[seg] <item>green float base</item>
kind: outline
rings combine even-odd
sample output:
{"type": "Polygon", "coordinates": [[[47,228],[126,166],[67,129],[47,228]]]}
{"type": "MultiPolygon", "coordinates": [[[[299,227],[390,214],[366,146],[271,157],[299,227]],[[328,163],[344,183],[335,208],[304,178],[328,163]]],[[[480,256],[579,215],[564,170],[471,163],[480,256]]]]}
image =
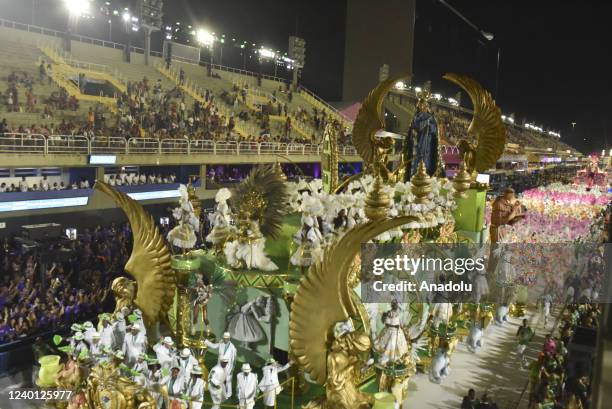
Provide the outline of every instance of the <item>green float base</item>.
{"type": "Polygon", "coordinates": [[[456,231],[481,233],[484,227],[484,221],[486,201],[486,192],[473,189],[469,189],[466,193],[466,197],[456,199],[457,206],[453,214],[455,221],[455,227],[456,231]]]}

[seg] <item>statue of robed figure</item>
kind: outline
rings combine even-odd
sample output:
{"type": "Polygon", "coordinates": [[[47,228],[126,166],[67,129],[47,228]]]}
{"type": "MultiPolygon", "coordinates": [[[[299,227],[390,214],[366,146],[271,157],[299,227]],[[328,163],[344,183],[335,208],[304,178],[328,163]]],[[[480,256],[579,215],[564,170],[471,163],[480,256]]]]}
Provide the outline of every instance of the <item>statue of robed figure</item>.
{"type": "Polygon", "coordinates": [[[416,107],[416,113],[410,126],[403,148],[403,160],[406,167],[405,178],[406,182],[416,173],[418,165],[422,161],[424,162],[428,175],[433,176],[434,174],[444,176],[444,167],[439,152],[439,145],[438,128],[437,123],[431,111],[428,100],[429,92],[423,92],[418,95],[418,101],[416,107]]]}

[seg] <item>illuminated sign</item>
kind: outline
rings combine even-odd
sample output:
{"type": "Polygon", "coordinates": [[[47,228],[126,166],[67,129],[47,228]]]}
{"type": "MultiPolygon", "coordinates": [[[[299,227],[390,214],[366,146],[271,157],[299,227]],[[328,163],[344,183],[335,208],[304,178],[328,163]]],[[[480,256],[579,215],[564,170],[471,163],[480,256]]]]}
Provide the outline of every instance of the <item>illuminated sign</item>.
{"type": "Polygon", "coordinates": [[[116,159],[117,159],[116,155],[90,155],[89,160],[89,164],[94,165],[111,165],[116,164],[116,159]]]}
{"type": "Polygon", "coordinates": [[[88,196],[82,197],[63,198],[34,200],[15,201],[7,202],[0,202],[0,212],[8,212],[45,209],[56,208],[79,206],[85,206],[88,202],[88,196]]]}

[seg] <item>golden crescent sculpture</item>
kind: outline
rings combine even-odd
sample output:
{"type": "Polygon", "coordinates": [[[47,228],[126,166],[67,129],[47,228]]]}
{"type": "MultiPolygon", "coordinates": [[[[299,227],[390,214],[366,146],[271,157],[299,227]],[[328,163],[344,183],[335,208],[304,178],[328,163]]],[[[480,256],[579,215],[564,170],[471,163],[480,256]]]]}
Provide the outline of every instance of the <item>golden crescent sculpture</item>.
{"type": "MultiPolygon", "coordinates": [[[[369,221],[352,229],[325,251],[323,259],[310,267],[307,275],[303,277],[294,297],[290,314],[289,333],[291,349],[298,361],[318,384],[323,385],[328,377],[327,364],[327,357],[332,335],[330,329],[337,323],[359,314],[360,309],[351,295],[353,290],[349,287],[349,276],[353,260],[361,248],[361,244],[392,228],[418,220],[413,216],[405,216],[390,219],[386,218],[369,221]]],[[[362,318],[364,322],[368,320],[367,316],[362,318]]]]}
{"type": "Polygon", "coordinates": [[[466,168],[470,175],[475,171],[482,172],[494,167],[496,162],[503,153],[506,140],[506,132],[501,117],[501,111],[490,94],[476,81],[463,75],[452,73],[447,73],[443,77],[459,86],[466,91],[472,102],[474,114],[467,133],[476,141],[476,145],[464,139],[460,141],[458,145],[463,156],[466,168]]]}
{"type": "Polygon", "coordinates": [[[171,268],[171,254],[163,237],[155,224],[152,216],[145,211],[142,205],[125,194],[112,188],[107,183],[97,181],[94,188],[110,197],[125,213],[130,224],[133,236],[133,246],[131,255],[125,266],[125,271],[136,280],[137,291],[134,303],[142,312],[145,325],[149,328],[161,320],[166,320],[166,315],[172,304],[176,286],[175,276],[171,268]]]}
{"type": "Polygon", "coordinates": [[[386,95],[398,81],[412,77],[407,73],[402,73],[381,82],[371,91],[364,101],[358,113],[353,126],[353,130],[352,141],[358,153],[364,161],[366,166],[372,166],[376,174],[379,174],[386,180],[393,176],[387,168],[386,157],[393,144],[392,138],[376,138],[376,133],[380,130],[385,128],[385,121],[383,105],[386,95]]]}

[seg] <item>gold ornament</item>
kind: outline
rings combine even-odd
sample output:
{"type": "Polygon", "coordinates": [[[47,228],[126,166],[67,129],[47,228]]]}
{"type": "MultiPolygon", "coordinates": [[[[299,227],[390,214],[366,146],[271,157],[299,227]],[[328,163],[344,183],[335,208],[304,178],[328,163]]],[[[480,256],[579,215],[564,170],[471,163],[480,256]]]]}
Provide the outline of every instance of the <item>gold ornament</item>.
{"type": "Polygon", "coordinates": [[[457,198],[464,198],[467,196],[466,192],[470,187],[472,180],[472,176],[467,172],[465,162],[461,162],[460,166],[459,171],[455,176],[453,180],[453,186],[455,190],[454,197],[457,198]]]}
{"type": "Polygon", "coordinates": [[[388,157],[392,150],[394,145],[394,139],[387,137],[377,138],[376,133],[385,128],[385,121],[383,105],[386,95],[397,82],[403,79],[409,78],[410,74],[400,74],[379,83],[377,87],[372,90],[363,102],[354,123],[352,139],[355,147],[358,153],[362,158],[366,167],[371,167],[374,174],[382,177],[384,181],[392,181],[397,180],[399,171],[404,167],[400,166],[394,171],[390,170],[387,165],[388,157]]]}
{"type": "Polygon", "coordinates": [[[412,192],[416,198],[415,202],[419,204],[424,204],[429,202],[428,195],[432,192],[431,183],[431,179],[427,173],[424,162],[422,160],[417,167],[417,171],[411,180],[412,192]]]}
{"type": "Polygon", "coordinates": [[[371,347],[369,337],[363,329],[335,338],[333,332],[335,324],[353,317],[369,326],[369,321],[365,310],[349,285],[349,278],[355,257],[361,248],[361,244],[392,228],[416,221],[414,216],[404,216],[391,219],[387,218],[369,221],[350,230],[337,241],[327,248],[321,260],[310,266],[308,273],[303,277],[292,301],[289,326],[290,347],[298,362],[310,375],[313,380],[320,385],[326,385],[326,399],[312,402],[310,408],[352,409],[370,407],[370,398],[360,393],[357,388],[358,371],[363,365],[363,350],[367,356],[371,347]]]}
{"type": "Polygon", "coordinates": [[[339,156],[337,140],[338,136],[338,130],[339,124],[333,120],[326,125],[323,136],[323,149],[321,159],[321,165],[323,176],[323,183],[326,188],[328,193],[333,193],[338,186],[339,181],[338,166],[339,156]]]}
{"type": "Polygon", "coordinates": [[[467,172],[471,175],[476,171],[483,172],[494,166],[503,153],[506,139],[506,131],[501,118],[501,111],[496,105],[490,93],[483,88],[479,83],[468,77],[452,73],[447,73],[442,77],[458,85],[467,92],[472,102],[474,114],[468,129],[468,135],[476,141],[476,145],[464,139],[460,140],[458,145],[463,157],[467,172]]]}
{"type": "Polygon", "coordinates": [[[120,312],[125,307],[131,309],[133,306],[137,290],[135,281],[129,279],[125,277],[119,277],[114,279],[111,285],[111,289],[115,298],[116,304],[115,308],[114,313],[120,312]]]}
{"type": "MultiPolygon", "coordinates": [[[[89,409],[156,409],[156,401],[148,391],[141,386],[130,379],[120,375],[119,370],[115,364],[98,364],[92,371],[87,380],[86,393],[86,398],[89,409]]],[[[167,393],[165,394],[160,390],[167,399],[167,393]]]]}
{"type": "Polygon", "coordinates": [[[188,199],[191,204],[192,204],[194,211],[195,217],[199,218],[201,214],[201,204],[200,200],[197,195],[194,187],[190,180],[189,184],[187,186],[188,199]]]}
{"type": "MultiPolygon", "coordinates": [[[[142,312],[145,325],[149,330],[160,320],[167,321],[167,313],[172,305],[176,286],[174,274],[171,268],[171,254],[151,215],[147,213],[140,204],[125,194],[114,189],[104,182],[97,181],[94,187],[111,198],[125,213],[129,221],[133,236],[133,246],[131,255],[124,268],[126,272],[136,279],[137,292],[134,303],[142,312]]],[[[153,335],[153,330],[146,332],[153,335]]]]}
{"type": "Polygon", "coordinates": [[[386,217],[389,208],[391,204],[391,198],[382,190],[383,182],[381,176],[376,176],[371,191],[365,200],[365,213],[369,220],[378,220],[386,217]]]}

